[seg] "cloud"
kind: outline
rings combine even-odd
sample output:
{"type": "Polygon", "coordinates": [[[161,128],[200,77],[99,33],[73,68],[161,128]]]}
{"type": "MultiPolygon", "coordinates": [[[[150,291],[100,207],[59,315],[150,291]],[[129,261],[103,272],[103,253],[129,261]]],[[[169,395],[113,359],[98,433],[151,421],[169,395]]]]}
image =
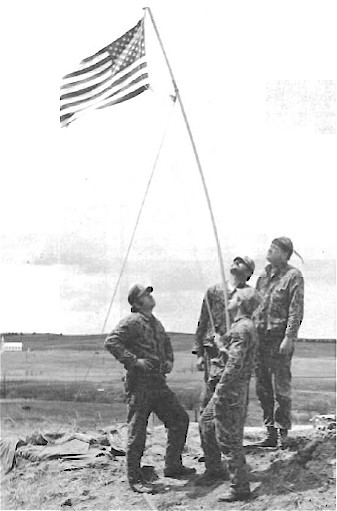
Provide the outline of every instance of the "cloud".
{"type": "Polygon", "coordinates": [[[116,265],[116,261],[110,258],[108,254],[107,246],[104,234],[93,237],[82,237],[75,233],[68,233],[61,235],[50,234],[52,235],[32,234],[15,236],[6,234],[1,236],[1,263],[29,264],[35,266],[53,266],[60,265],[68,267],[75,267],[80,272],[85,274],[109,272],[116,265]]]}

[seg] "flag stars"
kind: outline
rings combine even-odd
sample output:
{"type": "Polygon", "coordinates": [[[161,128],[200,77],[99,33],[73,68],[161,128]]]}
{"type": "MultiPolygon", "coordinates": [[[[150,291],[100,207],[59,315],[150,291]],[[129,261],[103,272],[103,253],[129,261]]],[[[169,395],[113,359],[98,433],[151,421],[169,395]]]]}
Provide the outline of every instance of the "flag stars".
{"type": "Polygon", "coordinates": [[[146,62],[131,67],[140,57],[145,55],[144,34],[141,20],[135,27],[118,39],[105,47],[95,54],[83,60],[80,68],[66,78],[80,74],[82,79],[67,85],[67,93],[61,100],[61,126],[66,126],[89,109],[100,109],[129,99],[145,91],[149,85],[147,72],[142,69],[146,67],[146,62]],[[106,71],[106,63],[110,60],[109,72],[110,76],[109,81],[104,80],[104,90],[102,86],[103,82],[97,81],[90,85],[91,76],[87,74],[92,72],[90,61],[95,58],[94,64],[98,71],[106,71]],[[86,82],[82,89],[78,87],[81,81],[86,82]]]}

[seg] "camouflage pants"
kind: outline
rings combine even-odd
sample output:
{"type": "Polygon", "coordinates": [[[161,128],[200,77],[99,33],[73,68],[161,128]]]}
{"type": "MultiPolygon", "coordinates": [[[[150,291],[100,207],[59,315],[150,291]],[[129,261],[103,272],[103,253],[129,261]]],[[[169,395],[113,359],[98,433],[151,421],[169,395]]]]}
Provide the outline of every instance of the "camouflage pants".
{"type": "Polygon", "coordinates": [[[138,385],[133,391],[127,395],[128,407],[128,439],[126,456],[127,458],[127,472],[129,481],[134,482],[138,480],[140,476],[140,461],[145,448],[147,423],[151,413],[154,412],[157,416],[164,424],[167,430],[167,443],[165,459],[165,468],[173,468],[182,465],[181,454],[185,443],[189,421],[188,415],[179,402],[175,394],[169,389],[165,383],[161,383],[155,387],[147,385],[146,386],[138,385]]]}
{"type": "Polygon", "coordinates": [[[283,335],[269,335],[268,334],[260,335],[256,358],[256,367],[255,371],[256,377],[256,392],[263,410],[264,424],[268,427],[273,426],[284,429],[291,429],[291,362],[294,349],[288,355],[281,355],[279,352],[280,345],[283,339],[283,335]]]}
{"type": "Polygon", "coordinates": [[[221,469],[221,453],[223,453],[227,462],[230,475],[231,487],[236,493],[249,493],[249,484],[247,468],[243,448],[243,435],[244,425],[247,409],[248,384],[233,391],[230,390],[215,403],[213,397],[209,402],[199,420],[199,426],[201,438],[201,443],[204,453],[206,470],[212,472],[221,469]]]}

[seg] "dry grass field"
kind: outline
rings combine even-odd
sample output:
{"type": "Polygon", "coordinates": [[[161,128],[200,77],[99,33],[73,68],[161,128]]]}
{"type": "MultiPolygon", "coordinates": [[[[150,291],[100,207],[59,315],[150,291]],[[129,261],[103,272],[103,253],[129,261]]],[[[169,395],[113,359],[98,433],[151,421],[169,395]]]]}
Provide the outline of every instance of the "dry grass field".
{"type": "MultiPolygon", "coordinates": [[[[10,340],[19,340],[23,342],[23,352],[3,352],[1,356],[1,418],[3,431],[13,427],[13,423],[24,425],[25,421],[38,424],[43,420],[62,420],[69,424],[75,423],[84,424],[100,423],[104,424],[125,419],[126,409],[124,402],[123,375],[123,368],[103,347],[103,338],[98,336],[63,336],[47,334],[13,336],[10,340]]],[[[336,346],[334,342],[298,342],[293,361],[293,420],[295,424],[307,424],[316,413],[334,413],[336,394],[335,380],[336,368],[336,346]]],[[[168,376],[168,383],[176,392],[193,419],[197,418],[198,401],[203,381],[203,375],[195,369],[195,357],[190,352],[193,341],[193,335],[173,333],[171,337],[175,355],[175,364],[173,372],[168,376]]],[[[247,426],[261,425],[261,412],[255,393],[255,383],[253,377],[251,385],[249,413],[247,419],[247,426]]]]}
{"type": "MultiPolygon", "coordinates": [[[[50,432],[66,435],[75,432],[96,432],[121,426],[126,418],[123,387],[123,368],[103,347],[103,340],[97,336],[71,336],[32,335],[14,337],[23,342],[23,352],[2,352],[1,360],[1,437],[16,435],[23,439],[50,432]]],[[[293,419],[295,426],[292,432],[293,445],[290,450],[267,450],[248,452],[247,459],[249,465],[253,500],[248,503],[238,503],[225,508],[257,511],[264,510],[296,509],[314,511],[334,508],[335,491],[334,468],[335,440],[334,435],[318,440],[313,436],[310,419],[316,414],[333,413],[335,409],[335,342],[299,342],[293,362],[293,419]],[[303,456],[307,455],[310,446],[310,460],[303,466],[303,456]]],[[[188,511],[192,510],[218,509],[217,498],[228,483],[224,482],[205,489],[196,485],[194,479],[179,481],[170,480],[162,476],[165,441],[165,430],[152,415],[149,422],[146,454],[143,461],[155,467],[159,477],[157,484],[158,494],[150,496],[147,500],[129,490],[125,474],[125,458],[118,457],[102,465],[67,472],[59,459],[35,462],[19,458],[16,468],[2,477],[1,509],[63,509],[67,506],[77,510],[144,510],[148,509],[188,511]]],[[[197,422],[198,403],[203,375],[195,369],[195,357],[191,355],[192,336],[185,334],[171,334],[175,355],[175,368],[168,378],[169,384],[176,392],[188,411],[191,420],[184,461],[201,473],[204,466],[197,461],[201,451],[197,422]]],[[[245,441],[253,442],[262,437],[263,429],[248,426],[262,426],[262,414],[255,394],[253,378],[251,384],[250,403],[246,426],[245,441]]]]}

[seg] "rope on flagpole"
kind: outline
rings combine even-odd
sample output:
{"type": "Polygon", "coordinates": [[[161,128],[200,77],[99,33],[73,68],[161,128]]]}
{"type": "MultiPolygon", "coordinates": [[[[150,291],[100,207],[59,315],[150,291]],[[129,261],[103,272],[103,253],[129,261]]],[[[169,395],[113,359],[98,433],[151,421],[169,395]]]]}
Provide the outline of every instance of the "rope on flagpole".
{"type": "Polygon", "coordinates": [[[226,329],[228,331],[230,324],[228,309],[228,292],[220,243],[214,215],[210,198],[200,160],[196,147],[192,132],[188,121],[184,107],[176,81],[164,47],[151,10],[148,6],[143,9],[147,10],[149,14],[157,37],[165,59],[171,78],[174,87],[175,93],[180,105],[182,113],[189,136],[202,182],[210,215],[216,242],[218,258],[219,262],[222,281],[224,292],[225,307],[226,329]]]}

